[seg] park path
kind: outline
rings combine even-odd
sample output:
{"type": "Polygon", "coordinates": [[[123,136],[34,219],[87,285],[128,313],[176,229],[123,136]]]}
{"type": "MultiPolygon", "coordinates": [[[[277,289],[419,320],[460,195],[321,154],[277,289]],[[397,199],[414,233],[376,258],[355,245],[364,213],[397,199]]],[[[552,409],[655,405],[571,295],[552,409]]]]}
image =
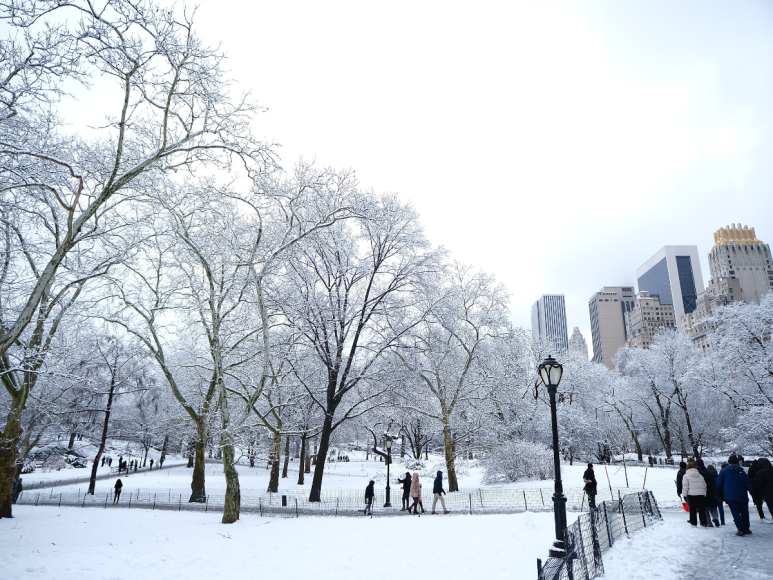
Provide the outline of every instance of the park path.
{"type": "MultiPolygon", "coordinates": [[[[693,538],[690,546],[685,551],[685,562],[682,568],[680,577],[686,580],[757,580],[773,578],[773,524],[762,523],[756,513],[751,513],[751,535],[741,537],[735,536],[735,527],[731,518],[726,520],[727,524],[719,529],[710,529],[698,530],[703,535],[693,538]]],[[[754,507],[750,502],[750,508],[754,511],[754,507]]],[[[768,523],[770,514],[766,514],[768,523]]],[[[725,515],[730,516],[728,509],[725,515]]]]}
{"type": "MultiPolygon", "coordinates": [[[[91,469],[86,467],[83,471],[87,474],[74,478],[46,481],[24,485],[25,490],[47,489],[51,488],[74,485],[89,481],[91,469]]],[[[125,473],[111,472],[96,475],[96,480],[101,481],[125,476],[125,473]]],[[[186,466],[186,462],[166,465],[162,467],[155,466],[152,470],[153,472],[163,470],[167,470],[186,466]]],[[[136,472],[132,470],[131,474],[139,474],[151,471],[149,467],[138,468],[136,472]]],[[[33,478],[34,474],[23,474],[23,479],[33,478]]],[[[207,463],[221,463],[213,460],[205,461],[207,463]]]]}

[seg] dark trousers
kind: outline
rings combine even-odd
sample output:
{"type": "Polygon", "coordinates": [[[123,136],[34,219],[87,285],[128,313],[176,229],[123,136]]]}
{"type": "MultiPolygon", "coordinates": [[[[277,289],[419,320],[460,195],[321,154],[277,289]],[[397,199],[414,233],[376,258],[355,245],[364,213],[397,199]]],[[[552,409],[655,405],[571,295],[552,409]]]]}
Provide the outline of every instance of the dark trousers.
{"type": "Polygon", "coordinates": [[[409,491],[404,491],[402,497],[402,509],[409,509],[410,506],[409,491]]]}
{"type": "Polygon", "coordinates": [[[699,518],[701,526],[707,526],[706,507],[706,496],[697,495],[695,496],[688,496],[688,506],[690,510],[690,524],[696,527],[699,518]]]}
{"type": "Polygon", "coordinates": [[[725,525],[725,515],[724,508],[723,506],[724,502],[720,500],[718,503],[717,508],[719,512],[720,520],[721,524],[725,525]]]}
{"type": "Polygon", "coordinates": [[[589,508],[591,509],[595,509],[596,505],[595,504],[595,499],[596,493],[587,492],[589,508]]]}
{"type": "Polygon", "coordinates": [[[748,505],[748,501],[726,501],[731,512],[734,522],[738,530],[745,532],[750,531],[750,526],[748,505]]]}
{"type": "Polygon", "coordinates": [[[761,497],[757,496],[755,496],[753,501],[757,510],[758,514],[761,519],[765,519],[765,515],[763,509],[763,501],[761,497]]]}
{"type": "Polygon", "coordinates": [[[770,500],[766,499],[764,501],[767,506],[768,510],[770,512],[772,519],[773,517],[773,499],[770,500]]]}

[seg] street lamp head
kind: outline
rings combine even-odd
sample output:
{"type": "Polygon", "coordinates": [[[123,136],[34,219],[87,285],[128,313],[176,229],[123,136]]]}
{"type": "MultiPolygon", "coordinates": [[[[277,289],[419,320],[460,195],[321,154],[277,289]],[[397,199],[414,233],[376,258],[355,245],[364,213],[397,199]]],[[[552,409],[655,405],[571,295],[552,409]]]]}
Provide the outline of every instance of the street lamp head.
{"type": "Polygon", "coordinates": [[[563,366],[559,363],[549,355],[538,367],[541,379],[546,387],[556,389],[558,386],[562,378],[563,366]]]}
{"type": "Polygon", "coordinates": [[[393,442],[391,437],[387,435],[386,440],[386,445],[387,449],[391,449],[392,445],[393,442]]]}

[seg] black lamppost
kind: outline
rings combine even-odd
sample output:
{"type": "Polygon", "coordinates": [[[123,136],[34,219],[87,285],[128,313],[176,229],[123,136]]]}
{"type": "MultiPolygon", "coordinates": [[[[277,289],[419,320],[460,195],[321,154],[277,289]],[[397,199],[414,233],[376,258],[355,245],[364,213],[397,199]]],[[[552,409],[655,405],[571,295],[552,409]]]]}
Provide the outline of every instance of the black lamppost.
{"type": "Polygon", "coordinates": [[[562,365],[549,355],[539,366],[539,372],[541,379],[548,390],[550,400],[555,479],[555,490],[552,498],[554,505],[554,515],[556,539],[554,542],[553,549],[548,552],[550,556],[556,558],[562,558],[567,556],[567,550],[565,534],[567,526],[566,507],[567,499],[564,495],[561,477],[558,437],[558,430],[556,408],[556,396],[557,388],[561,380],[563,370],[562,365]]]}
{"type": "Polygon", "coordinates": [[[386,501],[383,507],[392,507],[390,499],[390,474],[391,454],[391,450],[393,441],[390,435],[386,435],[387,459],[387,471],[386,494],[386,501]]]}

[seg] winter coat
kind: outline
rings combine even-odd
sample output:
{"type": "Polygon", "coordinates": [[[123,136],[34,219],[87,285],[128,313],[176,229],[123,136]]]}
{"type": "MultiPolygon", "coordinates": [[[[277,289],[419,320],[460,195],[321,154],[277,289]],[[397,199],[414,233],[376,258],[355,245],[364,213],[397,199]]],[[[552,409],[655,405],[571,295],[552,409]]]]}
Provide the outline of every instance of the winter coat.
{"type": "Polygon", "coordinates": [[[590,468],[587,468],[583,475],[583,479],[586,483],[583,489],[589,494],[597,494],[597,479],[596,481],[594,470],[590,468]]]}
{"type": "Polygon", "coordinates": [[[397,482],[402,484],[402,486],[404,494],[408,494],[411,488],[411,484],[412,480],[409,474],[406,474],[404,478],[402,479],[398,478],[397,482]]]}
{"type": "Polygon", "coordinates": [[[746,472],[738,465],[731,465],[721,470],[716,483],[717,487],[724,495],[725,501],[730,502],[734,501],[743,502],[748,502],[747,492],[752,495],[754,492],[752,484],[746,472]]]}
{"type": "Polygon", "coordinates": [[[718,499],[716,485],[716,479],[719,475],[714,471],[709,470],[705,467],[698,467],[697,469],[703,478],[706,484],[706,503],[707,507],[716,507],[718,499]]]}
{"type": "Polygon", "coordinates": [[[682,479],[682,490],[684,496],[706,496],[707,492],[707,487],[705,479],[696,468],[688,468],[682,479]]]}
{"type": "Polygon", "coordinates": [[[680,468],[681,469],[677,472],[676,481],[677,493],[680,497],[682,495],[683,487],[683,476],[685,475],[686,469],[680,468]]]}
{"type": "Polygon", "coordinates": [[[17,480],[13,485],[12,490],[12,500],[14,504],[23,490],[23,484],[21,480],[17,480]]]}
{"type": "Polygon", "coordinates": [[[714,470],[709,470],[709,472],[714,474],[713,481],[715,487],[715,491],[717,496],[717,503],[724,502],[724,495],[722,489],[718,488],[716,484],[719,473],[714,470]]]}
{"type": "Polygon", "coordinates": [[[756,460],[756,459],[752,461],[747,473],[753,484],[755,480],[755,477],[759,469],[759,465],[758,460],[756,460]]]}
{"type": "Polygon", "coordinates": [[[371,482],[367,485],[365,492],[365,497],[366,503],[370,503],[370,501],[374,496],[374,484],[375,483],[371,482]]]}
{"type": "Polygon", "coordinates": [[[753,486],[757,495],[767,502],[773,502],[773,466],[768,459],[763,458],[759,460],[759,468],[753,481],[753,486]]]}
{"type": "Polygon", "coordinates": [[[118,479],[114,485],[115,491],[120,493],[121,489],[122,489],[123,485],[120,479],[118,479]]]}
{"type": "Polygon", "coordinates": [[[412,479],[410,486],[410,493],[411,497],[416,498],[421,496],[421,485],[419,479],[418,473],[414,473],[412,479]]]}
{"type": "Polygon", "coordinates": [[[444,494],[446,493],[443,488],[442,477],[442,471],[438,471],[436,477],[434,481],[433,489],[433,493],[438,494],[444,494]]]}

